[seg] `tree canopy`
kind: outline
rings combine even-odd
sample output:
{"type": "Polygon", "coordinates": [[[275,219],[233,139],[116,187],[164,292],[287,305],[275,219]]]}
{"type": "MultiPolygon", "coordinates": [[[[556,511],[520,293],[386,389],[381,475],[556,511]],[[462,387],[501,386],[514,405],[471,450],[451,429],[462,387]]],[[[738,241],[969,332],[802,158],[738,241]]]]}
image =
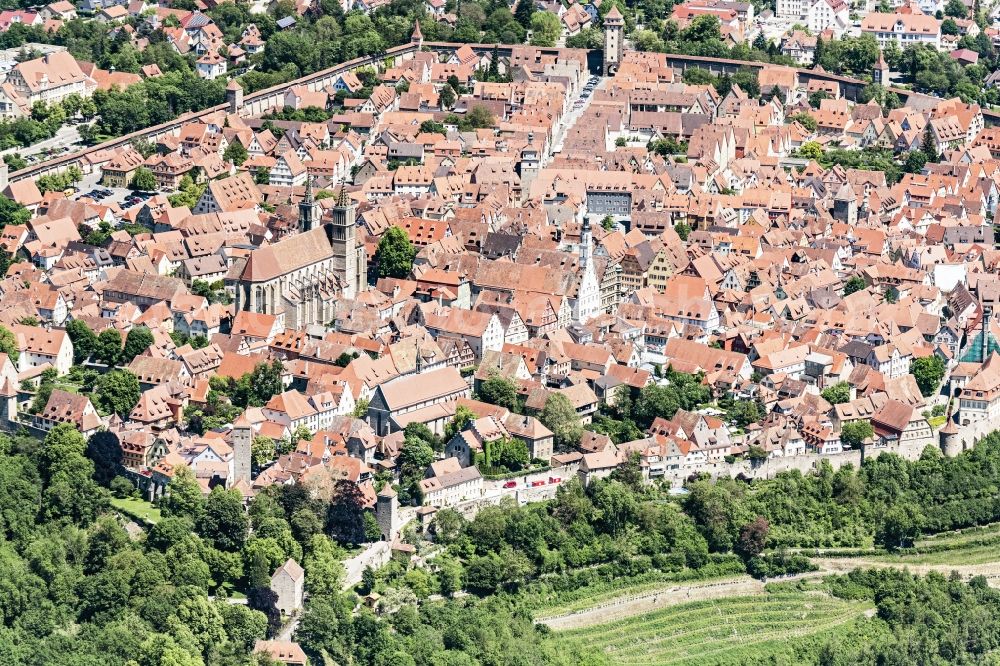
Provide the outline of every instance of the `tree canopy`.
{"type": "Polygon", "coordinates": [[[397,226],[392,226],[380,237],[375,256],[375,261],[378,268],[379,277],[404,278],[409,276],[416,253],[416,250],[405,231],[397,226]]]}

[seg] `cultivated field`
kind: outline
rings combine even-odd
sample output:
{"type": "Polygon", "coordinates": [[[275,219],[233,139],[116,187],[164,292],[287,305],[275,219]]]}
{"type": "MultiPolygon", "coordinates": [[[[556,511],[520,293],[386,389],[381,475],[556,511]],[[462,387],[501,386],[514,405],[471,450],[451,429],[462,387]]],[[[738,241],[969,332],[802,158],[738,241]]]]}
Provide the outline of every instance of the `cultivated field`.
{"type": "Polygon", "coordinates": [[[640,664],[654,666],[670,664],[739,664],[750,658],[758,661],[771,655],[788,654],[798,641],[806,641],[830,632],[870,611],[871,607],[862,603],[845,602],[819,593],[782,592],[762,595],[729,597],[683,604],[613,622],[559,633],[563,640],[604,651],[614,664],[640,664]]]}

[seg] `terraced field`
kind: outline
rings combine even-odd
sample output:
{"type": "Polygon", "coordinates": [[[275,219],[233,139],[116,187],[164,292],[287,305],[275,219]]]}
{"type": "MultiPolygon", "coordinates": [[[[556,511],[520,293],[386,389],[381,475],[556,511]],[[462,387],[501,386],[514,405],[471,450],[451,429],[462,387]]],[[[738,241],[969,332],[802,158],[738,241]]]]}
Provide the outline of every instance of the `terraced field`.
{"type": "MultiPolygon", "coordinates": [[[[917,565],[940,566],[969,567],[994,564],[1000,569],[1000,525],[993,524],[987,526],[923,537],[917,540],[913,549],[899,553],[888,553],[864,555],[857,559],[859,565],[863,563],[867,564],[882,563],[894,565],[917,565]]],[[[814,560],[821,565],[828,560],[819,558],[814,560]]]]}
{"type": "Polygon", "coordinates": [[[961,566],[976,565],[1000,562],[1000,542],[985,544],[970,544],[952,549],[920,553],[909,553],[900,555],[888,554],[876,556],[868,559],[879,562],[906,564],[944,565],[961,566]]]}
{"type": "Polygon", "coordinates": [[[735,597],[683,604],[609,623],[559,633],[561,639],[605,652],[613,664],[640,664],[654,666],[673,664],[738,664],[750,656],[757,659],[788,652],[795,641],[809,639],[830,632],[865,613],[871,607],[860,603],[846,602],[820,594],[784,593],[735,597]]]}

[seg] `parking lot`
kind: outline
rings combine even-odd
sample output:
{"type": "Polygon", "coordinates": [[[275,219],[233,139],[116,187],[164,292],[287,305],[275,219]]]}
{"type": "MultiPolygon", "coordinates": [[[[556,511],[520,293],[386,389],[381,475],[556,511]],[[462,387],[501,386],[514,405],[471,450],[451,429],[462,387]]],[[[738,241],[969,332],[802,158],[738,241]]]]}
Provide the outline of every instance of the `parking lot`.
{"type": "Polygon", "coordinates": [[[129,188],[106,187],[100,184],[100,173],[85,174],[82,181],[75,186],[77,191],[69,197],[75,200],[85,198],[90,199],[97,203],[108,205],[117,205],[123,211],[142,204],[156,193],[136,192],[129,188]]]}

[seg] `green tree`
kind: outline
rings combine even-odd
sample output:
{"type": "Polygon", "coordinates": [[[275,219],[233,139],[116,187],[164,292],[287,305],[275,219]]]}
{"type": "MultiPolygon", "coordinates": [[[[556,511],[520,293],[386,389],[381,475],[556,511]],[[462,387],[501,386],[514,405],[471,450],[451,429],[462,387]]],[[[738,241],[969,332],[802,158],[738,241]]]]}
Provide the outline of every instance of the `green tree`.
{"type": "Polygon", "coordinates": [[[843,381],[835,384],[824,389],[821,394],[824,399],[832,405],[847,403],[850,399],[850,386],[847,382],[843,381]]]}
{"type": "Polygon", "coordinates": [[[274,459],[276,451],[274,440],[269,437],[259,435],[253,438],[251,448],[251,458],[253,465],[259,468],[265,465],[274,459]]]}
{"type": "Polygon", "coordinates": [[[865,442],[874,436],[874,431],[870,422],[866,420],[856,420],[842,424],[840,437],[842,445],[855,449],[861,448],[865,442]]]}
{"type": "Polygon", "coordinates": [[[462,406],[458,406],[454,415],[450,421],[446,424],[443,438],[445,442],[449,441],[457,433],[464,429],[471,421],[475,420],[476,416],[468,407],[462,406]]]}
{"type": "Polygon", "coordinates": [[[151,170],[145,167],[140,167],[136,169],[129,186],[135,190],[144,191],[154,191],[158,189],[157,181],[151,170]]]}
{"type": "Polygon", "coordinates": [[[406,278],[412,269],[413,261],[416,255],[416,250],[405,231],[396,226],[391,226],[383,235],[378,244],[375,256],[379,277],[406,278]]]}
{"type": "Polygon", "coordinates": [[[962,0],[948,0],[948,1],[944,9],[944,14],[949,17],[964,19],[968,17],[968,10],[965,4],[962,0]]]}
{"type": "Polygon", "coordinates": [[[454,106],[456,99],[456,94],[454,89],[449,86],[444,86],[439,93],[439,100],[440,104],[443,109],[450,109],[454,106]]]}
{"type": "Polygon", "coordinates": [[[579,444],[582,433],[582,428],[578,414],[569,399],[561,393],[552,393],[548,397],[539,418],[542,423],[553,433],[556,444],[564,449],[574,448],[579,444]]]}
{"type": "Polygon", "coordinates": [[[561,23],[558,17],[553,13],[546,11],[537,11],[532,14],[530,23],[532,33],[531,44],[535,46],[551,47],[555,45],[561,33],[561,23]]]}
{"type": "Polygon", "coordinates": [[[236,644],[239,650],[246,652],[252,651],[256,641],[266,638],[267,626],[267,616],[260,612],[249,608],[245,605],[218,602],[219,608],[223,618],[225,631],[230,641],[236,644]]]}
{"type": "Polygon", "coordinates": [[[127,418],[138,402],[141,396],[140,386],[137,376],[129,370],[123,369],[116,369],[104,375],[99,379],[95,388],[94,398],[98,406],[104,410],[118,415],[123,418],[127,418]]]}
{"type": "Polygon", "coordinates": [[[479,387],[479,398],[488,403],[503,407],[513,412],[519,411],[519,402],[517,392],[517,386],[513,380],[494,371],[489,376],[479,387]]]}
{"type": "Polygon", "coordinates": [[[925,155],[928,162],[938,162],[937,144],[933,132],[931,124],[928,122],[925,127],[921,145],[921,150],[925,155]]]}
{"type": "Polygon", "coordinates": [[[530,28],[532,24],[532,18],[535,11],[534,0],[518,0],[515,9],[514,16],[517,21],[526,29],[530,28]]]}
{"type": "Polygon", "coordinates": [[[922,172],[927,162],[927,158],[922,150],[913,150],[906,153],[903,162],[903,170],[908,173],[918,174],[922,172]]]}
{"type": "Polygon", "coordinates": [[[204,510],[197,519],[196,527],[199,534],[223,551],[237,551],[241,549],[248,535],[249,519],[243,506],[243,498],[237,489],[226,490],[220,486],[216,486],[209,495],[204,505],[204,510]]]}
{"type": "Polygon", "coordinates": [[[790,115],[786,119],[789,123],[793,122],[797,122],[810,132],[815,132],[818,126],[817,120],[807,113],[801,112],[790,115]]]}
{"type": "Polygon", "coordinates": [[[42,517],[47,520],[66,520],[82,527],[88,526],[108,505],[108,492],[93,481],[94,470],[93,463],[85,457],[86,441],[72,424],[60,424],[48,432],[39,452],[39,470],[44,481],[44,489],[41,499],[42,517]]]}
{"type": "Polygon", "coordinates": [[[707,541],[710,549],[719,552],[731,551],[741,527],[751,520],[743,503],[742,488],[734,482],[729,480],[715,482],[699,481],[688,486],[690,491],[684,501],[685,510],[695,522],[707,541]]]}
{"type": "Polygon", "coordinates": [[[309,551],[304,560],[305,578],[305,588],[312,595],[334,595],[340,592],[345,573],[342,561],[345,553],[324,534],[314,534],[309,543],[309,551]]]}
{"type": "Polygon", "coordinates": [[[879,522],[875,536],[876,542],[891,550],[912,546],[915,539],[920,536],[923,518],[918,508],[909,502],[903,502],[888,509],[879,522]]]}
{"type": "Polygon", "coordinates": [[[443,124],[432,120],[422,121],[420,128],[420,133],[437,133],[445,136],[447,132],[443,124]]]}
{"type": "Polygon", "coordinates": [[[365,542],[365,525],[364,516],[366,500],[363,493],[356,483],[343,479],[337,481],[334,486],[332,499],[328,516],[331,530],[336,538],[343,542],[358,544],[365,542]]]}
{"type": "Polygon", "coordinates": [[[27,223],[31,218],[31,213],[22,205],[4,195],[0,194],[0,228],[10,225],[22,225],[27,223]]]}
{"type": "Polygon", "coordinates": [[[844,294],[849,295],[865,289],[866,285],[863,279],[859,276],[855,275],[848,279],[844,287],[844,294]]]}
{"type": "Polygon", "coordinates": [[[233,163],[237,166],[240,166],[250,157],[245,147],[238,141],[233,140],[227,147],[223,155],[223,159],[233,163]]]}
{"type": "Polygon", "coordinates": [[[93,355],[97,349],[98,343],[98,338],[84,321],[74,319],[66,324],[66,331],[69,338],[73,345],[74,359],[74,364],[81,364],[93,355]]]}
{"type": "Polygon", "coordinates": [[[166,517],[179,517],[188,519],[196,522],[204,511],[205,503],[200,486],[189,466],[183,465],[176,469],[169,485],[169,491],[160,502],[161,513],[166,517]]]}
{"type": "Polygon", "coordinates": [[[932,355],[915,359],[911,363],[910,372],[914,377],[921,392],[924,397],[928,397],[935,394],[938,391],[946,370],[944,362],[937,356],[933,354],[932,355]]]}
{"type": "Polygon", "coordinates": [[[95,351],[95,356],[103,363],[109,366],[113,366],[117,364],[122,352],[122,340],[120,332],[116,329],[112,328],[108,328],[101,332],[97,339],[97,345],[95,351]]]}
{"type": "Polygon", "coordinates": [[[695,43],[706,43],[721,40],[721,25],[718,17],[710,14],[703,14],[695,17],[685,29],[681,31],[680,38],[682,41],[695,43]]]}
{"type": "Polygon", "coordinates": [[[798,150],[799,156],[806,159],[817,160],[821,159],[824,155],[824,151],[821,145],[815,141],[810,141],[803,144],[798,150]]]}
{"type": "Polygon", "coordinates": [[[475,105],[467,113],[464,119],[464,123],[460,123],[460,130],[464,125],[466,129],[475,129],[490,128],[495,126],[496,122],[494,117],[487,107],[480,105],[475,105]]]}
{"type": "Polygon", "coordinates": [[[430,445],[422,440],[408,437],[404,442],[397,461],[401,477],[409,477],[416,476],[422,479],[426,469],[434,460],[434,452],[430,445]]]}
{"type": "Polygon", "coordinates": [[[154,342],[153,334],[148,327],[141,325],[132,328],[127,334],[120,362],[123,366],[131,362],[134,358],[147,350],[154,342]]]}
{"type": "Polygon", "coordinates": [[[16,366],[19,354],[15,337],[13,333],[4,326],[0,325],[0,353],[6,354],[16,366]]]}

